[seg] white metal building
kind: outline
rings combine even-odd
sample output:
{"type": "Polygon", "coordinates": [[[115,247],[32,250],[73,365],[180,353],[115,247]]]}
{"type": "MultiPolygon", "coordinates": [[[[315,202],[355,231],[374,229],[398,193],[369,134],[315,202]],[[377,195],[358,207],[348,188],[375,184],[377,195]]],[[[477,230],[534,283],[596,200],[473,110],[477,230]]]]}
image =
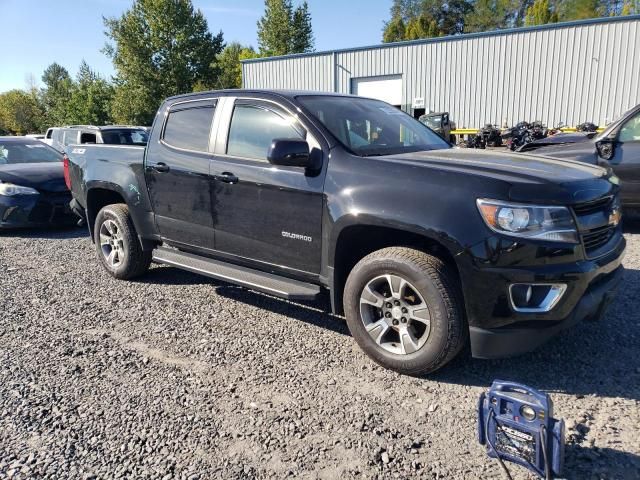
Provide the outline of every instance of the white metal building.
{"type": "Polygon", "coordinates": [[[521,120],[540,120],[550,126],[563,122],[569,126],[588,121],[603,125],[640,102],[640,15],[606,18],[421,40],[306,54],[247,60],[243,62],[243,87],[251,88],[296,89],[350,93],[382,99],[417,116],[425,111],[448,111],[458,127],[475,128],[487,123],[512,125],[521,120]]]}

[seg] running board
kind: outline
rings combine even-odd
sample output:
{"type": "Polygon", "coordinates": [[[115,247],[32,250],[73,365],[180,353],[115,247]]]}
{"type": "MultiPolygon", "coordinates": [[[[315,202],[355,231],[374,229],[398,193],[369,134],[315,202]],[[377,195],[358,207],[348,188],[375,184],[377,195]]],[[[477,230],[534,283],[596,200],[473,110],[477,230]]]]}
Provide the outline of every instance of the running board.
{"type": "Polygon", "coordinates": [[[248,288],[291,300],[315,300],[321,292],[319,286],[248,268],[231,264],[165,247],[158,247],[153,252],[153,261],[177,267],[189,271],[243,286],[248,288]]]}

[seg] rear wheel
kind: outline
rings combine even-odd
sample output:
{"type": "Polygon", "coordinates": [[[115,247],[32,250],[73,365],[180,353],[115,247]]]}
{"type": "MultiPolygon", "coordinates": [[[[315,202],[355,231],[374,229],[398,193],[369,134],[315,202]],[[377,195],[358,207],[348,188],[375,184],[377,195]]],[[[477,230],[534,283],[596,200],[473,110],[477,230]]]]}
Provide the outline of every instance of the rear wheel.
{"type": "Polygon", "coordinates": [[[434,372],[454,357],[463,346],[467,336],[465,327],[462,303],[456,275],[448,265],[438,258],[420,251],[403,247],[392,247],[377,251],[365,257],[353,268],[346,282],[344,296],[344,308],[349,329],[360,347],[375,361],[385,367],[405,374],[416,375],[434,372]]]}
{"type": "Polygon", "coordinates": [[[94,229],[94,238],[98,256],[105,269],[114,277],[120,279],[130,279],[145,273],[148,269],[151,262],[151,251],[143,251],[127,208],[126,204],[112,204],[101,209],[96,218],[94,229]]]}

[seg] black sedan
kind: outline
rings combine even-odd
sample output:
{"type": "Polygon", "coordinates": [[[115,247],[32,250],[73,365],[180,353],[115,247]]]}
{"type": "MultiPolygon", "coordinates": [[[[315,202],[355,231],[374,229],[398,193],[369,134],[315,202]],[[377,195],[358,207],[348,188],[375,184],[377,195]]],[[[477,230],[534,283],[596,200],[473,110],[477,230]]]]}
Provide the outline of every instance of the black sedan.
{"type": "Polygon", "coordinates": [[[576,160],[606,166],[610,166],[621,181],[621,196],[623,208],[640,213],[640,104],[624,114],[599,134],[561,134],[530,143],[521,148],[520,151],[551,156],[559,158],[576,160]]]}
{"type": "Polygon", "coordinates": [[[40,141],[23,137],[0,137],[0,229],[54,225],[74,225],[78,220],[68,207],[72,196],[65,185],[62,154],[40,141]]]}

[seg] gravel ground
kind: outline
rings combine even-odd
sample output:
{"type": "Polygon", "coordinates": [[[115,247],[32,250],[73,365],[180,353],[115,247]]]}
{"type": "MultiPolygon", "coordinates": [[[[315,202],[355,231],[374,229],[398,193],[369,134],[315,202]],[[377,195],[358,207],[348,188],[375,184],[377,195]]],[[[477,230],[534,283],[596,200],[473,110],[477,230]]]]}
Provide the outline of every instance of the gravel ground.
{"type": "MultiPolygon", "coordinates": [[[[516,380],[552,392],[557,414],[568,423],[567,478],[640,478],[640,302],[640,227],[628,237],[625,285],[603,322],[582,324],[533,353],[510,360],[490,361],[471,360],[466,353],[431,378],[406,378],[376,366],[357,348],[341,319],[324,314],[317,307],[286,302],[167,267],[156,267],[138,282],[115,281],[101,269],[84,230],[16,232],[0,236],[0,478],[283,478],[500,478],[501,470],[475,441],[476,402],[480,393],[496,378],[516,380]]],[[[533,478],[513,465],[515,478],[533,478]]]]}

